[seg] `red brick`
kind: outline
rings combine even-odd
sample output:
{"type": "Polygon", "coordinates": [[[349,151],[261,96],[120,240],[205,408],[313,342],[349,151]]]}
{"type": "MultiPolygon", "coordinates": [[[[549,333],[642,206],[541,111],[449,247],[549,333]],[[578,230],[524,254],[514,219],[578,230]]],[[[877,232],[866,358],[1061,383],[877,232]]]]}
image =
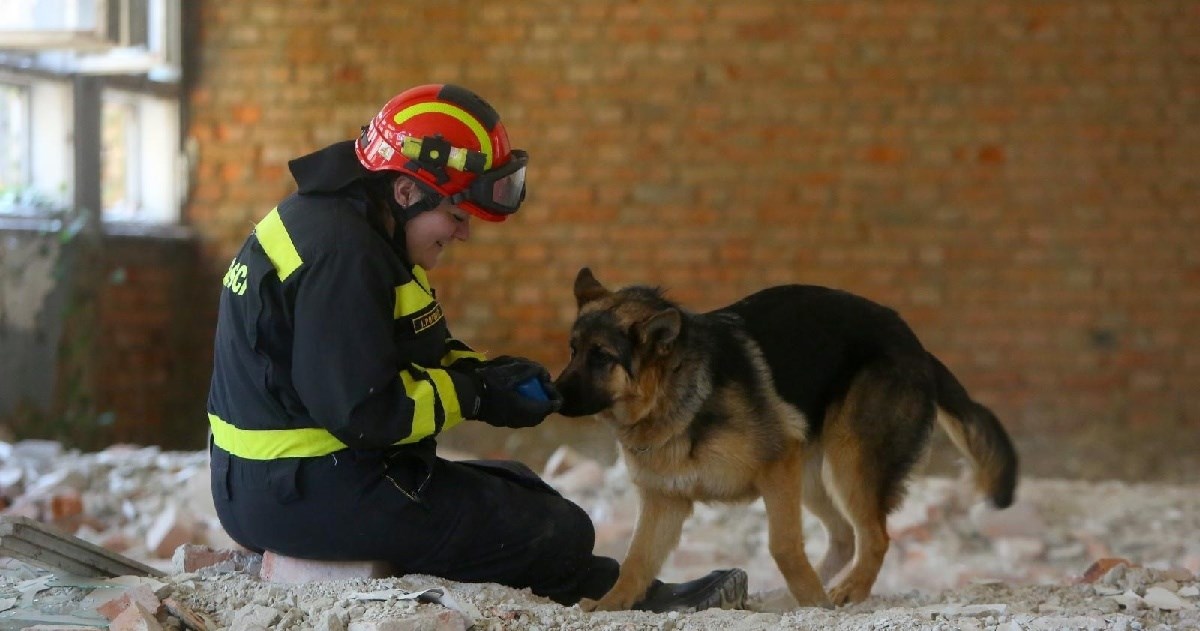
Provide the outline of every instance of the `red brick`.
{"type": "Polygon", "coordinates": [[[130,588],[121,595],[98,606],[96,610],[108,620],[113,621],[123,612],[135,604],[152,615],[157,615],[161,607],[161,603],[154,591],[147,585],[139,584],[130,588]]]}
{"type": "Polygon", "coordinates": [[[52,495],[49,502],[51,517],[56,523],[65,521],[80,516],[83,511],[82,497],[78,491],[71,489],[65,489],[52,495]]]}
{"type": "Polygon", "coordinates": [[[109,631],[162,631],[162,626],[153,614],[135,601],[128,606],[114,618],[109,626],[109,631]]]}
{"type": "Polygon", "coordinates": [[[257,123],[261,120],[262,112],[261,105],[246,103],[231,108],[231,120],[244,125],[253,125],[257,123]]]}
{"type": "Polygon", "coordinates": [[[1094,583],[1102,578],[1114,567],[1119,565],[1134,566],[1131,562],[1122,558],[1103,558],[1095,561],[1088,567],[1080,578],[1078,582],[1087,583],[1094,583]]]}
{"type": "Polygon", "coordinates": [[[330,581],[358,578],[382,578],[390,575],[390,568],[385,562],[377,561],[339,562],[310,560],[284,556],[268,551],[263,555],[260,576],[264,581],[280,583],[300,583],[330,581]]]}
{"type": "Polygon", "coordinates": [[[1004,149],[1001,147],[989,145],[981,148],[978,153],[979,161],[986,164],[996,164],[1005,162],[1006,157],[1004,149]]]}

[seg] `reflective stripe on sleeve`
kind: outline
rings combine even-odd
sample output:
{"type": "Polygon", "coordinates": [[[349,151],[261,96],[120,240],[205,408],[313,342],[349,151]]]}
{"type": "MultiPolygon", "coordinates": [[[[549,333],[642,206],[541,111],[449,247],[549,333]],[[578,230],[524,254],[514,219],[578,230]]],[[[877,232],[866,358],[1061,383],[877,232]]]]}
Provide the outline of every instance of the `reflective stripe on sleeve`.
{"type": "MultiPolygon", "coordinates": [[[[434,434],[437,430],[435,415],[435,400],[437,396],[434,383],[430,381],[416,379],[407,371],[401,371],[399,374],[407,396],[414,401],[414,408],[411,434],[399,442],[399,444],[411,443],[434,434]]],[[[414,365],[413,370],[418,369],[414,365]]]]}
{"type": "Polygon", "coordinates": [[[486,361],[487,357],[483,354],[472,350],[450,350],[440,359],[440,364],[444,367],[450,366],[459,360],[468,359],[472,359],[482,361],[486,361]]]}
{"type": "Polygon", "coordinates": [[[463,421],[463,417],[460,407],[457,392],[450,375],[443,370],[434,369],[425,371],[435,384],[444,412],[444,421],[441,430],[443,432],[463,421]]]}
{"type": "Polygon", "coordinates": [[[284,280],[303,264],[302,260],[280,216],[276,207],[261,220],[255,227],[255,235],[278,274],[280,281],[284,280]]]}

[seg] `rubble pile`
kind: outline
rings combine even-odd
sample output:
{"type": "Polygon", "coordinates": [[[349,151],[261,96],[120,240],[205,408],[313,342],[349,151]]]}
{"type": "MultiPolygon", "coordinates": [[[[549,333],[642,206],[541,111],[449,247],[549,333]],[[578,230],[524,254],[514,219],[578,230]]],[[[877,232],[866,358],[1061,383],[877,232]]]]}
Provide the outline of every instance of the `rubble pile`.
{"type": "MultiPolygon", "coordinates": [[[[1196,574],[1200,567],[1200,494],[1195,486],[1032,479],[1021,480],[1014,505],[1000,512],[991,508],[976,494],[968,478],[921,477],[914,479],[903,505],[889,517],[888,527],[892,542],[873,593],[882,594],[950,589],[981,581],[1020,584],[1058,583],[1076,579],[1089,564],[1103,558],[1124,557],[1154,569],[1182,568],[1196,574]]],[[[680,545],[662,572],[665,580],[693,578],[714,567],[735,564],[748,569],[752,591],[765,591],[785,586],[767,549],[765,510],[760,500],[747,505],[697,504],[680,545]]],[[[554,486],[588,510],[597,526],[597,552],[621,558],[631,534],[637,510],[636,494],[621,463],[605,468],[562,447],[547,463],[546,478],[554,486]]],[[[815,564],[826,547],[824,531],[817,520],[805,512],[803,518],[807,552],[815,564]]]]}
{"type": "Polygon", "coordinates": [[[22,516],[55,526],[59,530],[164,570],[178,546],[189,543],[225,547],[234,545],[217,522],[209,488],[207,456],[204,452],[164,452],[155,447],[114,446],[97,453],[83,453],[66,449],[54,441],[28,440],[12,444],[0,443],[0,515],[22,516]]]}
{"type": "MultiPolygon", "coordinates": [[[[13,560],[0,565],[0,629],[42,628],[375,631],[398,629],[476,630],[593,629],[723,630],[786,629],[973,629],[996,631],[1063,628],[1148,630],[1200,628],[1200,486],[1024,479],[1013,508],[997,512],[982,505],[964,480],[932,477],[914,478],[907,500],[888,522],[893,542],[870,600],[832,611],[796,609],[767,550],[765,517],[761,502],[737,506],[699,505],[661,575],[666,580],[689,580],[718,567],[741,566],[751,575],[751,611],[710,611],[687,614],[656,614],[644,612],[584,613],[576,607],[562,607],[528,592],[490,584],[462,584],[430,576],[368,577],[298,584],[265,581],[258,575],[262,557],[236,548],[217,525],[207,487],[207,460],[204,454],[122,446],[91,454],[70,452],[53,443],[0,444],[0,514],[35,519],[164,571],[165,576],[85,579],[57,576],[13,560]]],[[[546,480],[589,511],[597,526],[597,552],[622,558],[637,514],[636,495],[620,462],[608,467],[563,447],[545,465],[546,480]]],[[[803,517],[809,555],[818,560],[825,544],[821,526],[803,517]]]]}

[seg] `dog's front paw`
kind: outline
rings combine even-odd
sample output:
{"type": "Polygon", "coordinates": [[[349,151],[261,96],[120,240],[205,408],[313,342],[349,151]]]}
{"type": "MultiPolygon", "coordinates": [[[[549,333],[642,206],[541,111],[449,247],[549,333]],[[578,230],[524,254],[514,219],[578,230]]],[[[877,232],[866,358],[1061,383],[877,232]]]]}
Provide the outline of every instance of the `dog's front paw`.
{"type": "Polygon", "coordinates": [[[582,599],[579,603],[580,608],[584,611],[590,612],[599,611],[621,611],[631,609],[637,598],[628,597],[624,597],[619,593],[611,591],[597,601],[589,599],[582,599]]]}
{"type": "Polygon", "coordinates": [[[829,598],[835,606],[840,606],[860,602],[866,599],[869,595],[871,588],[871,584],[864,584],[851,578],[843,581],[829,591],[829,598]]]}

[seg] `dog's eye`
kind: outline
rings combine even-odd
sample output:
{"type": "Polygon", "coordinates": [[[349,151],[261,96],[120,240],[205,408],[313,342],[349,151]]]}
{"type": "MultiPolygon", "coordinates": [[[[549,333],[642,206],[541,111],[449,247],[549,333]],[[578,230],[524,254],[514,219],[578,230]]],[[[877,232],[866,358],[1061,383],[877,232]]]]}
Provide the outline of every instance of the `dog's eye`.
{"type": "Polygon", "coordinates": [[[595,347],[590,350],[588,354],[588,362],[597,366],[606,366],[615,362],[617,357],[598,347],[595,347]]]}

